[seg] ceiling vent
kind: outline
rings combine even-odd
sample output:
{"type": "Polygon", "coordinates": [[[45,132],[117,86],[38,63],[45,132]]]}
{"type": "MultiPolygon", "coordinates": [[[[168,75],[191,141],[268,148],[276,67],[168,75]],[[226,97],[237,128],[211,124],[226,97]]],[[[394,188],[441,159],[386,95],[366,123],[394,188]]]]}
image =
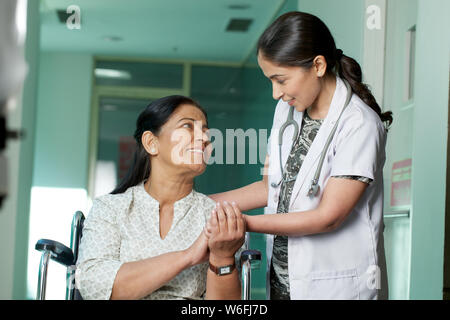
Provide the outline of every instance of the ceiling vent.
{"type": "Polygon", "coordinates": [[[233,18],[229,21],[227,28],[226,27],[226,31],[231,32],[247,32],[249,28],[249,27],[253,21],[253,19],[233,18]]]}
{"type": "Polygon", "coordinates": [[[228,5],[228,9],[233,10],[246,10],[250,8],[251,8],[251,6],[247,4],[230,4],[232,5],[228,5]]]}
{"type": "Polygon", "coordinates": [[[57,15],[60,22],[60,23],[65,24],[66,24],[67,20],[70,16],[72,14],[69,14],[63,9],[59,10],[56,10],[57,15]]]}

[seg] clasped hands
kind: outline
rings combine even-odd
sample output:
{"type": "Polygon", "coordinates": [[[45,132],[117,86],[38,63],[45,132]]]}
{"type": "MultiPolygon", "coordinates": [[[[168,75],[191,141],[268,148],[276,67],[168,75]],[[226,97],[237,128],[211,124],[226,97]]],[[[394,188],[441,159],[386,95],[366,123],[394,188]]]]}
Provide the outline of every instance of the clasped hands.
{"type": "Polygon", "coordinates": [[[215,265],[226,265],[234,263],[234,256],[237,250],[241,248],[244,242],[246,229],[245,220],[238,206],[234,203],[228,203],[225,201],[222,203],[217,203],[213,210],[204,230],[193,244],[188,248],[191,259],[193,265],[208,261],[208,260],[215,265]]]}

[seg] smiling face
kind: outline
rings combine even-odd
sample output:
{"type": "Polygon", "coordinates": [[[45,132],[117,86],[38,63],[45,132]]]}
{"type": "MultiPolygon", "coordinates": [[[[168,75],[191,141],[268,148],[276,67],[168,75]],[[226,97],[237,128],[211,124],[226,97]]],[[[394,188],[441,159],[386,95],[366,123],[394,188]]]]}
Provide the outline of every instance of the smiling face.
{"type": "Polygon", "coordinates": [[[208,134],[207,120],[204,114],[200,109],[193,105],[187,104],[181,104],[173,113],[168,120],[162,127],[157,136],[153,135],[150,131],[146,131],[143,135],[143,143],[151,157],[151,164],[152,168],[156,165],[164,167],[177,173],[192,176],[196,176],[202,173],[206,168],[206,163],[211,153],[211,146],[208,134]]]}
{"type": "Polygon", "coordinates": [[[273,98],[277,100],[281,99],[297,109],[296,110],[302,113],[315,102],[320,92],[321,88],[319,79],[323,74],[321,69],[318,73],[318,68],[314,66],[308,69],[294,66],[282,66],[275,64],[264,57],[260,52],[258,55],[258,63],[264,74],[272,83],[273,93],[273,98]]]}

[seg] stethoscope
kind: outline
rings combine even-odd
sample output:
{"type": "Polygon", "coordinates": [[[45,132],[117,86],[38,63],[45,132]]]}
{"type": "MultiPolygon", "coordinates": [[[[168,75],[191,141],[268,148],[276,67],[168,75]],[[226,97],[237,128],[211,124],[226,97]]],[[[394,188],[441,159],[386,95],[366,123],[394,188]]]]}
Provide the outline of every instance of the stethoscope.
{"type": "MultiPolygon", "coordinates": [[[[320,158],[318,167],[317,167],[309,189],[307,195],[310,197],[315,197],[319,192],[320,188],[318,184],[320,174],[327,151],[336,131],[339,121],[345,109],[348,105],[350,101],[352,94],[351,85],[344,79],[342,79],[347,89],[347,94],[345,102],[342,110],[331,132],[330,133],[326,142],[320,158]]],[[[287,119],[285,123],[280,127],[279,132],[278,141],[279,153],[279,157],[281,173],[281,180],[277,183],[274,182],[270,184],[273,188],[277,188],[283,181],[288,182],[296,180],[298,173],[295,176],[288,180],[286,179],[285,174],[282,163],[282,146],[283,134],[288,126],[293,125],[294,127],[294,133],[292,141],[294,143],[297,137],[299,130],[298,124],[293,118],[294,111],[294,107],[291,107],[289,111],[287,119]]]]}

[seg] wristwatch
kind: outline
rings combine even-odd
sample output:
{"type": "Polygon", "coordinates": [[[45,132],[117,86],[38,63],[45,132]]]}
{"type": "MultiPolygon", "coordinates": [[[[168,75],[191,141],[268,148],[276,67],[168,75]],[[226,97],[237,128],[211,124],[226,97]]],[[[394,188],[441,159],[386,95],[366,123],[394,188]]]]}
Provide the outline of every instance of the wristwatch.
{"type": "Polygon", "coordinates": [[[216,275],[221,276],[231,274],[235,268],[235,263],[232,264],[224,266],[219,266],[219,267],[212,265],[214,264],[209,263],[209,267],[211,271],[213,271],[216,275]]]}

